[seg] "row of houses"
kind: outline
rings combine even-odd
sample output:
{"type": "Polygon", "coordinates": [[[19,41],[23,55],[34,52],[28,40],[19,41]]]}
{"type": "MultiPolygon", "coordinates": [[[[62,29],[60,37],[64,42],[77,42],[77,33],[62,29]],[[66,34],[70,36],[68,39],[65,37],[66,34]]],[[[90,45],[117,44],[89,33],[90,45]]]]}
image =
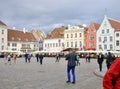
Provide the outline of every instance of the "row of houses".
{"type": "Polygon", "coordinates": [[[104,18],[101,24],[95,23],[91,23],[88,27],[79,25],[77,26],[72,26],[68,25],[67,27],[62,26],[64,27],[54,29],[51,33],[47,35],[47,37],[44,41],[44,48],[43,46],[44,51],[60,51],[69,48],[76,48],[80,50],[89,50],[106,51],[120,51],[120,22],[111,18],[104,16],[104,18]]]}
{"type": "Polygon", "coordinates": [[[104,18],[101,24],[95,23],[91,23],[88,27],[80,25],[76,26],[72,26],[68,25],[69,26],[64,26],[57,28],[56,28],[48,34],[46,36],[45,33],[41,30],[36,30],[34,29],[29,32],[24,31],[20,30],[13,29],[9,28],[6,24],[1,21],[0,22],[0,51],[7,50],[18,51],[27,52],[31,52],[39,50],[43,50],[45,52],[59,52],[65,49],[70,48],[76,48],[79,50],[93,50],[112,51],[120,51],[120,22],[116,20],[110,18],[106,16],[104,16],[104,18]]]}

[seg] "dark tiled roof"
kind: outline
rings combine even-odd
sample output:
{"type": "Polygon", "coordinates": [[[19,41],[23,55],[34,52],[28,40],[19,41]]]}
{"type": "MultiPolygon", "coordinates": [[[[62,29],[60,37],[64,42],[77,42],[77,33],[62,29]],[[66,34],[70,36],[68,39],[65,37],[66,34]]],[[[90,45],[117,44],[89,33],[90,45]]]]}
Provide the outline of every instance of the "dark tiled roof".
{"type": "Polygon", "coordinates": [[[8,29],[8,41],[15,41],[28,42],[33,42],[37,41],[33,35],[33,34],[29,32],[25,32],[25,33],[22,31],[10,29],[8,29]]]}

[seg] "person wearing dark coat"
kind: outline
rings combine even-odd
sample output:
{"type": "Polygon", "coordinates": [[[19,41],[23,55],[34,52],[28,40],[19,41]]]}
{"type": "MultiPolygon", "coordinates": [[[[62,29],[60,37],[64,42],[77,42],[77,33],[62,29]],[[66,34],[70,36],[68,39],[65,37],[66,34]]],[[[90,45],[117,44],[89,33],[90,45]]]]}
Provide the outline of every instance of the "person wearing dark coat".
{"type": "Polygon", "coordinates": [[[72,51],[66,56],[66,60],[68,61],[67,66],[67,75],[68,81],[67,79],[66,83],[70,83],[71,82],[70,71],[72,71],[72,76],[73,80],[72,83],[75,84],[76,82],[75,69],[77,59],[76,56],[75,51],[70,50],[72,51]]]}
{"type": "Polygon", "coordinates": [[[104,55],[101,53],[100,52],[97,59],[98,65],[99,63],[99,69],[101,73],[102,70],[102,64],[104,60],[104,55]]]}
{"type": "Polygon", "coordinates": [[[25,57],[25,62],[27,63],[28,58],[28,54],[26,52],[25,57]]]}
{"type": "Polygon", "coordinates": [[[111,53],[112,52],[108,52],[108,54],[106,60],[106,61],[107,68],[108,70],[111,65],[113,61],[113,57],[111,53]]]}
{"type": "Polygon", "coordinates": [[[42,66],[43,62],[43,55],[41,54],[39,54],[40,63],[42,66]]]}
{"type": "Polygon", "coordinates": [[[39,61],[39,54],[36,54],[36,57],[38,63],[39,61]]]}

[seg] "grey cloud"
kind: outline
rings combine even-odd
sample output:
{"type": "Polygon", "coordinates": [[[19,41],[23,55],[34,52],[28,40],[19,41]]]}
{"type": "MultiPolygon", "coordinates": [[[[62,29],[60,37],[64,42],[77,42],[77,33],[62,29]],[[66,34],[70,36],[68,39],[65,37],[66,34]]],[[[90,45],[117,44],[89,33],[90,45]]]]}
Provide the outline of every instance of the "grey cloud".
{"type": "Polygon", "coordinates": [[[48,32],[57,25],[58,26],[62,26],[59,24],[66,25],[71,24],[75,25],[80,24],[85,24],[89,25],[90,22],[96,22],[101,23],[102,20],[105,14],[107,14],[107,16],[115,19],[120,20],[120,16],[119,5],[120,1],[118,0],[59,0],[61,1],[55,0],[2,0],[0,4],[0,20],[5,21],[10,27],[14,26],[17,28],[21,29],[24,27],[26,27],[28,29],[37,28],[41,27],[44,31],[48,32]]]}

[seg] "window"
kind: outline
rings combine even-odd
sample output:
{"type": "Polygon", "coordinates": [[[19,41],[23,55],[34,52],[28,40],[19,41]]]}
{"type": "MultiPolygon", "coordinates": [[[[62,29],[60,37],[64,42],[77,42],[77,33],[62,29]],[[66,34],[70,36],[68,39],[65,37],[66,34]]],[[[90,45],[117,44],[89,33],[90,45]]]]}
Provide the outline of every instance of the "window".
{"type": "Polygon", "coordinates": [[[107,33],[109,33],[109,29],[107,29],[107,33]]]}
{"type": "Polygon", "coordinates": [[[75,47],[77,47],[77,40],[75,43],[75,47]]]}
{"type": "Polygon", "coordinates": [[[30,48],[30,44],[27,44],[27,48],[30,48]]]}
{"type": "Polygon", "coordinates": [[[67,42],[67,47],[69,47],[69,42],[67,42]]]}
{"type": "Polygon", "coordinates": [[[119,37],[119,33],[116,33],[116,37],[119,37]]]}
{"type": "Polygon", "coordinates": [[[67,34],[67,38],[69,38],[69,34],[67,34]]]}
{"type": "Polygon", "coordinates": [[[2,43],[4,43],[4,38],[2,38],[2,43]]]}
{"type": "Polygon", "coordinates": [[[73,42],[71,42],[71,47],[73,47],[73,42]]]}
{"type": "Polygon", "coordinates": [[[16,43],[12,43],[12,47],[16,47],[18,45],[16,43]]]}
{"type": "Polygon", "coordinates": [[[110,44],[110,50],[114,49],[113,48],[112,44],[110,44]]]}
{"type": "Polygon", "coordinates": [[[80,40],[79,46],[82,47],[82,42],[80,40]]]}
{"type": "Polygon", "coordinates": [[[101,37],[100,36],[98,40],[99,40],[100,43],[101,41],[101,37]]]}
{"type": "Polygon", "coordinates": [[[83,34],[79,33],[79,37],[82,37],[82,35],[83,34]]]}
{"type": "Polygon", "coordinates": [[[56,47],[58,47],[58,44],[56,42],[56,47]]]}
{"type": "Polygon", "coordinates": [[[28,42],[28,39],[25,40],[28,42]]]}
{"type": "Polygon", "coordinates": [[[77,38],[77,33],[75,33],[75,38],[77,38]]]}
{"type": "Polygon", "coordinates": [[[4,50],[4,45],[2,45],[1,49],[4,50]]]}
{"type": "Polygon", "coordinates": [[[104,48],[105,49],[107,49],[107,45],[105,43],[104,48]]]}
{"type": "Polygon", "coordinates": [[[110,42],[114,41],[113,40],[112,36],[110,36],[110,42]]]}
{"type": "Polygon", "coordinates": [[[99,49],[103,50],[102,49],[102,46],[100,45],[99,44],[99,49]]]}
{"type": "Polygon", "coordinates": [[[94,46],[94,42],[90,42],[90,47],[93,47],[94,46]]]}
{"type": "Polygon", "coordinates": [[[104,37],[103,43],[107,42],[107,37],[104,37]]]}
{"type": "Polygon", "coordinates": [[[12,40],[14,40],[14,37],[12,37],[12,40]]]}
{"type": "Polygon", "coordinates": [[[8,46],[10,46],[10,43],[8,43],[8,46]]]}
{"type": "Polygon", "coordinates": [[[103,29],[102,32],[103,35],[105,33],[103,29]]]}
{"type": "Polygon", "coordinates": [[[119,46],[119,40],[116,41],[116,46],[119,46]]]}
{"type": "Polygon", "coordinates": [[[71,34],[71,38],[73,38],[73,34],[71,34]]]}
{"type": "Polygon", "coordinates": [[[90,36],[91,40],[95,37],[94,36],[92,33],[90,36]]]}
{"type": "Polygon", "coordinates": [[[2,30],[2,34],[4,34],[4,30],[2,30]]]}

